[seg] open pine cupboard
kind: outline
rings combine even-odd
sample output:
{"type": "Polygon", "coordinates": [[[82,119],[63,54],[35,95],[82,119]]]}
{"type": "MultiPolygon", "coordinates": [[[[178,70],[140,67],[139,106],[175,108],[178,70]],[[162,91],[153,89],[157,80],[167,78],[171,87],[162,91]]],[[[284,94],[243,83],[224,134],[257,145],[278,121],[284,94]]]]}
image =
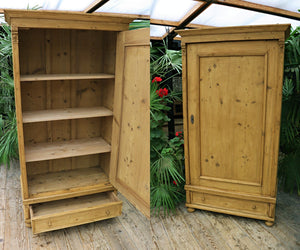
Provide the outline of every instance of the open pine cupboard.
{"type": "Polygon", "coordinates": [[[82,224],[114,217],[121,214],[122,203],[116,195],[116,190],[120,191],[127,199],[148,217],[150,217],[150,155],[149,74],[149,29],[128,31],[129,23],[133,21],[132,17],[100,14],[83,14],[71,12],[12,10],[5,10],[5,16],[12,29],[13,63],[15,87],[15,94],[21,176],[21,184],[25,222],[28,227],[32,226],[33,233],[39,233],[82,224]]]}
{"type": "Polygon", "coordinates": [[[289,33],[290,25],[263,25],[254,26],[228,27],[178,31],[182,38],[183,70],[183,100],[186,183],[186,204],[189,212],[193,212],[195,208],[264,220],[269,227],[274,224],[277,187],[277,172],[279,141],[284,54],[284,42],[289,33]]]}

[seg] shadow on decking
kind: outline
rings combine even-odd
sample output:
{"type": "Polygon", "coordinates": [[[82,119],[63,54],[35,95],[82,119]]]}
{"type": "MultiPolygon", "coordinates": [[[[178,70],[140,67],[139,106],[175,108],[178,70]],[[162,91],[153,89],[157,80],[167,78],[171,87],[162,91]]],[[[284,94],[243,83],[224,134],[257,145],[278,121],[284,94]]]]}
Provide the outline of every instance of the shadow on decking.
{"type": "Polygon", "coordinates": [[[268,228],[262,221],[197,210],[193,213],[188,213],[182,204],[178,209],[176,215],[152,218],[150,222],[119,194],[119,196],[123,203],[123,211],[122,216],[116,218],[38,235],[32,235],[31,229],[25,227],[24,223],[19,179],[20,173],[18,165],[13,163],[9,171],[4,166],[0,166],[0,249],[16,250],[21,249],[128,249],[235,249],[300,249],[300,197],[279,192],[277,201],[275,226],[268,228]]]}

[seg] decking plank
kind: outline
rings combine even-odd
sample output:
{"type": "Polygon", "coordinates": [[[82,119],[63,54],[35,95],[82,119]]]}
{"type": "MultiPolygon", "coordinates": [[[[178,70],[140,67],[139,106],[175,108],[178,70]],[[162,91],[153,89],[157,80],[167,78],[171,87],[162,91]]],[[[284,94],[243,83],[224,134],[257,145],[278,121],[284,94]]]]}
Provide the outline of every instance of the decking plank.
{"type": "Polygon", "coordinates": [[[178,211],[176,215],[171,216],[173,215],[162,217],[161,215],[161,219],[166,230],[167,231],[171,241],[172,241],[175,249],[201,249],[201,247],[191,233],[189,228],[184,219],[180,214],[178,211]]]}
{"type": "Polygon", "coordinates": [[[169,236],[168,232],[166,230],[162,221],[160,217],[152,217],[150,223],[152,238],[154,244],[157,249],[161,249],[165,250],[174,249],[174,246],[172,241],[169,236]]]}
{"type": "Polygon", "coordinates": [[[150,231],[150,221],[138,211],[135,209],[133,205],[129,203],[127,199],[126,200],[123,196],[119,196],[119,197],[123,202],[123,211],[122,215],[117,218],[123,226],[128,234],[129,234],[131,239],[135,242],[136,247],[139,249],[148,249],[146,248],[154,249],[154,247],[150,231]]]}
{"type": "Polygon", "coordinates": [[[5,165],[0,165],[0,249],[4,249],[4,244],[5,226],[5,221],[6,203],[6,180],[7,169],[5,165]]]}
{"type": "Polygon", "coordinates": [[[300,197],[279,192],[277,201],[275,225],[271,227],[266,227],[263,221],[197,210],[193,213],[188,213],[184,205],[179,206],[176,215],[153,217],[148,226],[148,220],[139,212],[120,194],[119,198],[123,201],[123,213],[120,217],[56,231],[33,235],[31,228],[26,228],[24,223],[19,179],[20,173],[18,164],[12,164],[10,170],[0,165],[0,249],[76,249],[185,249],[247,249],[298,249],[300,244],[300,226],[299,219],[300,197]]]}
{"type": "Polygon", "coordinates": [[[179,209],[184,216],[187,223],[189,227],[195,238],[202,244],[202,248],[207,249],[221,249],[225,250],[230,249],[226,242],[226,241],[218,231],[214,229],[213,223],[212,225],[210,221],[210,220],[207,219],[205,215],[206,211],[196,210],[195,212],[191,213],[187,212],[186,208],[180,205],[179,209]]]}

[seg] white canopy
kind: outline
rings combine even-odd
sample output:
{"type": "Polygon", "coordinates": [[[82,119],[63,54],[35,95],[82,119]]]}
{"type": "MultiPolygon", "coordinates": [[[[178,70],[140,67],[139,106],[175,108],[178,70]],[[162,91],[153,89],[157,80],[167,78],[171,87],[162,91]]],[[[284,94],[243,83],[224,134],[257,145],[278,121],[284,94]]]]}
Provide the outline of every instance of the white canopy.
{"type": "Polygon", "coordinates": [[[83,0],[79,1],[69,0],[1,0],[0,5],[0,9],[9,8],[23,9],[30,8],[37,6],[47,10],[87,11],[97,4],[101,5],[95,12],[131,14],[136,14],[138,18],[148,18],[144,15],[150,15],[151,19],[151,37],[161,38],[167,35],[169,31],[180,25],[185,24],[180,28],[189,27],[202,28],[208,26],[231,26],[246,25],[265,24],[290,23],[294,28],[300,25],[300,14],[297,9],[300,9],[300,0],[205,0],[201,1],[189,0],[95,0],[83,0]]]}

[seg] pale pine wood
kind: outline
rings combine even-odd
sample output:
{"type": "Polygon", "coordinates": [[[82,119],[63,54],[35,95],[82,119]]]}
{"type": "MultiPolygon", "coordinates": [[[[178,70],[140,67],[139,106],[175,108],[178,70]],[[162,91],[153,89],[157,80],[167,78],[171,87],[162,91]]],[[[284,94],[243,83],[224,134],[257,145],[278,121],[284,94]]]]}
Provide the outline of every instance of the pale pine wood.
{"type": "MultiPolygon", "coordinates": [[[[67,215],[69,224],[64,222],[60,215],[50,215],[47,219],[34,221],[34,211],[29,215],[29,206],[40,203],[45,207],[52,203],[63,203],[67,199],[79,197],[85,199],[88,195],[115,190],[109,177],[113,158],[110,154],[113,137],[119,137],[121,131],[112,131],[112,124],[119,111],[132,120],[137,132],[141,128],[142,132],[134,134],[133,138],[141,142],[141,138],[146,136],[149,143],[149,99],[146,95],[149,77],[149,35],[149,29],[140,33],[136,31],[125,34],[126,46],[130,52],[123,61],[117,61],[118,51],[116,51],[118,31],[126,30],[133,18],[125,16],[80,14],[73,12],[5,10],[6,20],[19,31],[14,33],[16,42],[20,39],[20,52],[14,59],[17,69],[16,80],[20,86],[20,74],[23,82],[17,101],[20,105],[20,114],[17,118],[24,130],[24,137],[20,141],[27,146],[22,157],[28,160],[24,167],[27,172],[22,178],[22,184],[30,195],[23,195],[25,226],[32,226],[34,234],[65,227],[113,217],[121,214],[121,206],[115,207],[111,215],[105,215],[100,208],[87,207],[82,211],[69,211],[67,215]],[[121,93],[128,95],[130,101],[124,109],[123,106],[115,108],[114,100],[115,92],[120,91],[115,86],[115,73],[117,67],[121,67],[121,93]],[[129,90],[123,91],[126,80],[141,87],[141,96],[134,99],[129,90]],[[140,70],[138,75],[134,70],[132,56],[136,56],[140,70]],[[130,66],[130,75],[122,71],[130,66]],[[100,170],[92,166],[102,166],[100,170]],[[27,184],[27,177],[31,180],[27,184]],[[124,65],[126,60],[130,63],[124,65]]],[[[129,193],[130,198],[149,213],[149,158],[143,169],[142,164],[150,151],[148,142],[144,155],[137,150],[145,149],[144,145],[137,144],[130,148],[122,141],[121,149],[128,153],[136,152],[139,160],[130,160],[139,168],[132,171],[142,177],[132,189],[141,191],[142,199],[133,192],[129,193]]],[[[123,179],[128,179],[129,186],[133,184],[133,179],[123,165],[119,170],[123,179]]],[[[61,244],[62,248],[68,248],[70,244],[61,244]]],[[[111,202],[103,201],[108,207],[111,202]]]]}
{"type": "Polygon", "coordinates": [[[114,31],[118,31],[127,30],[129,23],[135,19],[128,17],[124,17],[122,18],[114,16],[104,15],[103,16],[99,15],[89,14],[87,15],[79,12],[55,11],[41,10],[37,11],[27,10],[11,10],[7,9],[4,11],[6,20],[11,26],[11,23],[19,27],[26,28],[51,28],[70,29],[105,30],[114,31]]]}
{"type": "Polygon", "coordinates": [[[150,217],[150,121],[149,98],[149,53],[149,29],[141,29],[132,31],[126,31],[119,34],[117,42],[116,79],[114,106],[114,113],[113,130],[110,177],[113,185],[140,210],[148,217],[150,217]],[[135,149],[134,151],[127,145],[132,145],[135,149]],[[132,78],[133,74],[136,77],[132,78]]]}
{"type": "Polygon", "coordinates": [[[122,202],[112,193],[102,193],[93,195],[73,198],[45,203],[32,206],[31,211],[32,229],[34,234],[44,232],[55,230],[68,227],[75,226],[110,218],[115,217],[121,214],[122,202]]]}
{"type": "Polygon", "coordinates": [[[217,190],[213,188],[203,187],[201,186],[185,185],[185,189],[189,191],[193,191],[202,193],[203,192],[207,194],[210,194],[218,196],[222,196],[226,195],[227,197],[234,198],[242,198],[246,200],[252,201],[256,201],[261,202],[266,201],[271,204],[275,204],[276,202],[276,198],[267,196],[257,195],[249,193],[237,193],[233,191],[223,190],[217,190]]]}
{"type": "MultiPolygon", "coordinates": [[[[236,34],[240,33],[239,34],[242,39],[244,35],[244,32],[249,33],[249,35],[254,32],[258,36],[260,32],[264,33],[269,34],[269,32],[273,32],[275,36],[276,34],[278,39],[289,35],[289,31],[290,25],[288,24],[275,24],[271,25],[251,25],[242,26],[220,27],[216,27],[202,30],[198,29],[188,30],[177,30],[175,31],[181,35],[181,33],[186,35],[184,36],[210,35],[214,34],[217,35],[224,34],[224,36],[220,39],[227,40],[229,36],[230,38],[229,34],[238,33],[236,34]],[[281,32],[279,33],[276,32],[281,32]]],[[[201,37],[198,38],[201,39],[201,37]]],[[[274,37],[269,37],[272,38],[274,37]]]]}
{"type": "Polygon", "coordinates": [[[34,81],[46,81],[69,80],[78,80],[97,79],[114,79],[115,76],[110,74],[98,73],[100,74],[50,74],[30,75],[22,75],[20,76],[20,80],[21,82],[34,81]]]}
{"type": "Polygon", "coordinates": [[[269,226],[274,222],[277,185],[276,181],[279,140],[283,67],[284,40],[289,30],[289,25],[262,26],[230,27],[188,31],[179,31],[183,44],[183,75],[183,94],[185,131],[185,140],[187,206],[189,211],[200,209],[265,220],[269,226]]]}
{"type": "MultiPolygon", "coordinates": [[[[187,135],[189,130],[188,123],[189,125],[188,118],[188,104],[187,106],[188,101],[188,97],[187,92],[188,92],[187,79],[187,70],[186,72],[187,66],[187,57],[186,52],[187,54],[186,48],[184,44],[182,44],[182,99],[183,117],[183,121],[184,135],[187,135]]],[[[185,160],[184,158],[185,164],[185,173],[186,185],[188,185],[191,183],[190,179],[189,160],[189,137],[185,136],[185,141],[184,152],[185,160]]],[[[190,203],[190,192],[186,190],[186,199],[187,203],[190,203]]]]}
{"type": "Polygon", "coordinates": [[[85,196],[79,198],[79,197],[68,199],[61,201],[55,201],[47,203],[33,205],[32,208],[32,213],[33,211],[35,217],[46,218],[50,215],[54,213],[57,214],[67,214],[69,210],[76,209],[83,209],[83,208],[96,206],[103,205],[107,203],[119,201],[119,203],[121,203],[119,199],[117,197],[113,192],[107,192],[103,193],[85,196]],[[87,205],[83,203],[87,203],[89,205],[87,205]]]}
{"type": "Polygon", "coordinates": [[[186,35],[182,37],[182,44],[185,44],[187,41],[184,39],[188,39],[188,43],[211,42],[231,41],[262,40],[275,40],[284,41],[285,37],[289,37],[290,28],[290,24],[277,24],[273,25],[255,25],[243,26],[221,27],[210,28],[204,29],[182,30],[175,30],[181,37],[181,34],[186,34],[186,35]],[[186,37],[187,33],[189,37],[186,37]]]}
{"type": "Polygon", "coordinates": [[[15,96],[16,118],[17,122],[18,144],[20,164],[21,171],[22,189],[22,198],[28,198],[28,194],[27,173],[25,157],[24,140],[24,136],[22,122],[22,107],[21,94],[20,75],[19,52],[19,44],[18,29],[12,25],[11,29],[12,37],[12,48],[13,54],[12,52],[13,59],[14,89],[15,96]]]}
{"type": "MultiPolygon", "coordinates": [[[[92,194],[96,190],[99,192],[103,192],[114,189],[113,188],[109,181],[108,177],[100,167],[91,167],[82,169],[68,170],[42,174],[38,174],[30,176],[28,180],[29,184],[29,192],[30,196],[29,198],[33,203],[41,202],[41,199],[46,200],[53,200],[53,197],[58,197],[62,198],[75,196],[75,193],[86,193],[90,191],[92,194]]],[[[27,199],[24,203],[28,203],[27,199]]]]}
{"type": "Polygon", "coordinates": [[[23,123],[41,122],[46,121],[64,120],[71,119],[88,118],[97,117],[112,116],[112,111],[104,107],[91,107],[89,108],[77,108],[55,109],[45,110],[35,111],[31,111],[23,112],[23,123]]]}
{"type": "Polygon", "coordinates": [[[101,138],[90,138],[88,139],[79,139],[62,142],[42,143],[34,144],[30,145],[26,145],[25,154],[26,162],[40,161],[45,160],[66,158],[71,157],[85,155],[101,153],[110,152],[111,150],[110,145],[101,138]]]}

